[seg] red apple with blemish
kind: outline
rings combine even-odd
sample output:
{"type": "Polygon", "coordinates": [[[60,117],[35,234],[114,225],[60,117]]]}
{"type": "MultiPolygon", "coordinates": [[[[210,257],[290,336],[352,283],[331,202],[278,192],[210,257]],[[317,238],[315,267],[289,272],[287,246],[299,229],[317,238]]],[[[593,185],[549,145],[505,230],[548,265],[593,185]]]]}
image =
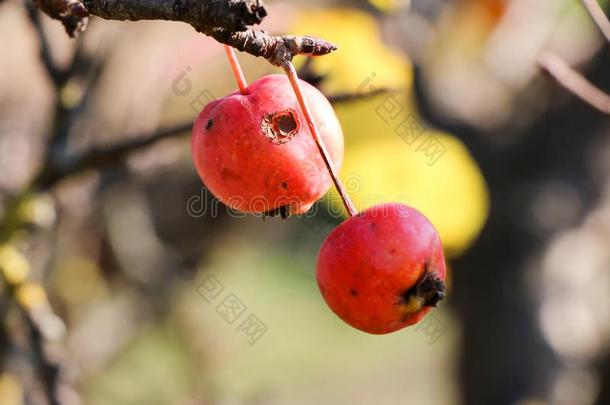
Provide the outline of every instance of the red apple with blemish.
{"type": "Polygon", "coordinates": [[[320,290],[329,307],[344,321],[357,329],[374,334],[385,334],[419,322],[444,296],[446,268],[440,238],[437,232],[425,216],[413,208],[397,203],[389,203],[375,206],[350,217],[331,232],[322,245],[317,262],[317,279],[320,290]]]}
{"type": "MultiPolygon", "coordinates": [[[[223,98],[209,103],[200,114],[193,127],[191,143],[193,158],[197,172],[206,186],[220,201],[238,211],[250,213],[286,213],[302,214],[327,192],[332,182],[323,160],[309,132],[300,107],[286,76],[280,75],[268,75],[250,84],[245,95],[237,91],[223,98]]],[[[301,81],[301,85],[315,123],[319,129],[321,138],[329,153],[335,168],[341,167],[343,156],[343,137],[341,127],[330,103],[322,93],[308,83],[301,81]]]]}

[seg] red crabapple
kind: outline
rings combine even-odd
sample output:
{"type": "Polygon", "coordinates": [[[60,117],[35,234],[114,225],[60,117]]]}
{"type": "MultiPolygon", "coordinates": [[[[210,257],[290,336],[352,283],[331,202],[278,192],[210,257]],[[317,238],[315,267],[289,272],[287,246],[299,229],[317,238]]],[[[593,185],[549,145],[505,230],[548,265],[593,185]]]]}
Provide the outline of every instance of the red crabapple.
{"type": "MultiPolygon", "coordinates": [[[[288,213],[302,214],[327,192],[332,182],[323,160],[309,131],[294,93],[286,76],[280,75],[268,75],[247,86],[247,95],[236,92],[206,105],[194,124],[191,143],[192,153],[197,172],[210,191],[221,201],[235,210],[251,213],[288,213]]],[[[324,95],[308,83],[301,81],[304,95],[312,111],[313,120],[319,129],[322,140],[328,150],[335,168],[340,168],[343,157],[343,137],[340,125],[331,105],[324,95]]]]}
{"type": "Polygon", "coordinates": [[[357,329],[374,334],[385,334],[416,323],[421,320],[444,295],[445,265],[440,238],[433,226],[422,214],[413,208],[397,203],[390,203],[375,206],[347,219],[331,232],[322,245],[317,262],[317,279],[320,290],[329,307],[344,321],[357,329]]]}

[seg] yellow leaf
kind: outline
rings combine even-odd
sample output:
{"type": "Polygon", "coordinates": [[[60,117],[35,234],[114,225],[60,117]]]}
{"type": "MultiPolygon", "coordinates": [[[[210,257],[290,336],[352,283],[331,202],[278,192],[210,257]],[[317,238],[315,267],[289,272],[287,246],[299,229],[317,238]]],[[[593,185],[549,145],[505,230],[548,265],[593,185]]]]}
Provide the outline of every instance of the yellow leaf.
{"type": "Polygon", "coordinates": [[[16,292],[17,301],[23,306],[29,310],[33,311],[37,309],[43,308],[48,306],[48,302],[46,293],[40,285],[31,283],[27,283],[19,286],[16,292]]]}
{"type": "MultiPolygon", "coordinates": [[[[374,18],[363,12],[346,8],[317,10],[313,9],[304,9],[299,15],[292,30],[297,34],[308,35],[314,34],[329,41],[340,47],[335,53],[314,59],[313,64],[314,71],[319,74],[324,74],[328,76],[322,84],[326,93],[351,92],[368,89],[367,79],[374,75],[373,85],[379,87],[410,88],[413,78],[412,66],[410,60],[402,53],[389,47],[382,41],[377,23],[374,18]]],[[[304,59],[300,58],[299,63],[304,59]]]]}
{"type": "Polygon", "coordinates": [[[23,388],[19,380],[10,374],[5,373],[0,375],[0,398],[3,405],[19,405],[23,404],[23,388]]]}
{"type": "Polygon", "coordinates": [[[30,196],[23,202],[19,208],[19,216],[23,222],[25,222],[37,225],[41,227],[49,227],[55,222],[56,214],[53,199],[49,196],[45,194],[39,194],[30,196]]]}
{"type": "Polygon", "coordinates": [[[371,4],[381,11],[388,13],[399,11],[406,11],[410,7],[411,1],[409,0],[368,0],[371,4]]]}
{"type": "Polygon", "coordinates": [[[0,246],[0,270],[3,274],[4,277],[9,284],[14,285],[21,283],[26,277],[30,269],[29,263],[21,253],[11,245],[0,246]]]}
{"type": "MultiPolygon", "coordinates": [[[[488,215],[489,201],[487,186],[477,165],[463,144],[453,136],[438,132],[425,130],[410,146],[394,133],[388,134],[388,129],[381,126],[375,137],[347,150],[341,175],[356,206],[360,210],[382,202],[401,202],[417,208],[433,223],[439,233],[448,256],[457,256],[467,248],[477,236],[482,228],[488,215]],[[442,154],[431,159],[429,145],[438,145],[445,150],[442,154]]],[[[337,206],[338,197],[335,191],[329,196],[333,202],[333,206],[337,206]]]]}

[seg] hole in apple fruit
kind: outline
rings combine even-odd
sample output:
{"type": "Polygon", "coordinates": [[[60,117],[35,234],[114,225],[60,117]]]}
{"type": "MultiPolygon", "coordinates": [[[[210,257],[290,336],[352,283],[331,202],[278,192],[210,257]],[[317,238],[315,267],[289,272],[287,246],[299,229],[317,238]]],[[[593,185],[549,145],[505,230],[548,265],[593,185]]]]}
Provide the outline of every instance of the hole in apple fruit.
{"type": "Polygon", "coordinates": [[[291,140],[299,132],[300,126],[298,115],[294,109],[288,109],[265,115],[261,123],[261,128],[265,136],[275,144],[283,144],[291,140]]]}
{"type": "Polygon", "coordinates": [[[281,136],[288,136],[295,131],[297,125],[295,120],[292,115],[281,115],[277,120],[277,126],[279,130],[281,136]]]}

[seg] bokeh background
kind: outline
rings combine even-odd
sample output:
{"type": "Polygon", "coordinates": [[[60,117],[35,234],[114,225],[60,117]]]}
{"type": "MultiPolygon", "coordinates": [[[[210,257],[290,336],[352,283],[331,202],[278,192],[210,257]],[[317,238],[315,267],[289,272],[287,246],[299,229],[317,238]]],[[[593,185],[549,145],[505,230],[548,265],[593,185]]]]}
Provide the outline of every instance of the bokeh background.
{"type": "MultiPolygon", "coordinates": [[[[608,117],[575,98],[538,70],[535,60],[544,49],[555,52],[604,90],[610,90],[610,50],[579,0],[429,0],[267,1],[269,14],[261,27],[273,33],[313,34],[337,43],[339,52],[313,60],[295,59],[303,78],[315,84],[333,101],[345,133],[346,153],[341,175],[359,208],[385,201],[403,201],[427,214],[441,234],[450,271],[448,298],[419,325],[385,336],[366,335],[342,323],[325,305],[315,283],[315,259],[323,239],[344,217],[337,195],[331,191],[307,216],[284,219],[237,215],[215,201],[196,176],[190,156],[188,127],[204,104],[236,89],[222,46],[182,23],[91,21],[88,30],[76,40],[67,37],[60,23],[36,12],[27,1],[0,1],[0,274],[0,404],[300,404],[432,404],[598,405],[610,403],[610,128],[608,117]]],[[[279,71],[264,60],[239,53],[248,81],[279,71]]]]}

